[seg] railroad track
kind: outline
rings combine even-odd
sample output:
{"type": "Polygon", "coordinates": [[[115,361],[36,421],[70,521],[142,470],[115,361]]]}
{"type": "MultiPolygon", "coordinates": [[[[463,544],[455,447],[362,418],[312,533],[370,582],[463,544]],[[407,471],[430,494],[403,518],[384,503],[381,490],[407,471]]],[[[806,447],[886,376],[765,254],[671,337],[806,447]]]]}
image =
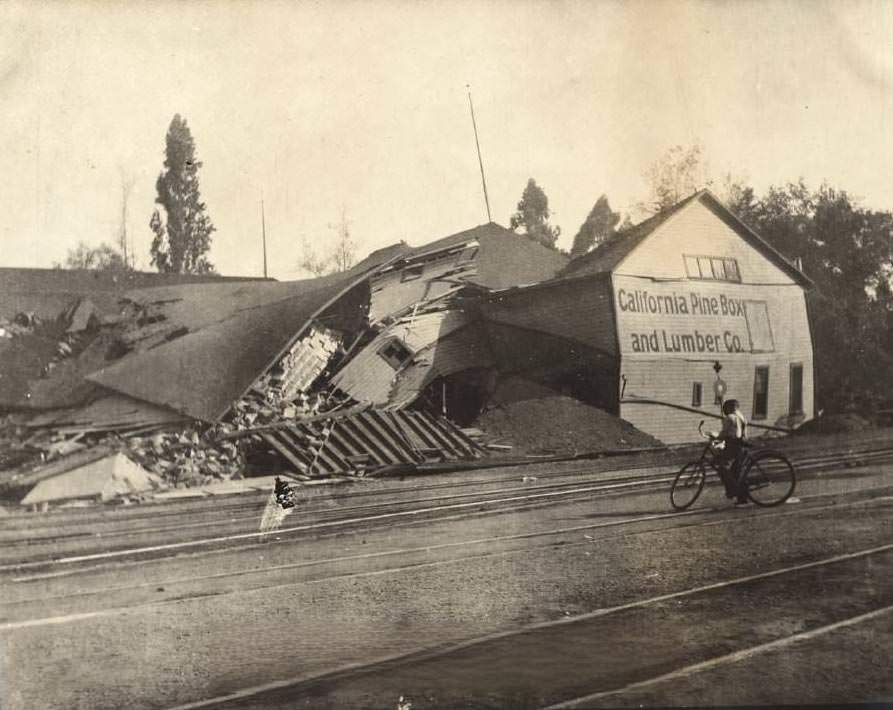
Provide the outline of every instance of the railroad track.
{"type": "MultiPolygon", "coordinates": [[[[620,514],[612,518],[567,525],[560,517],[543,528],[517,533],[496,533],[477,537],[367,551],[355,546],[355,552],[292,557],[286,562],[265,561],[257,566],[238,561],[228,568],[205,572],[188,559],[181,560],[176,572],[169,569],[170,559],[132,560],[126,565],[140,567],[137,577],[122,577],[122,569],[109,555],[96,555],[91,567],[65,568],[23,565],[5,580],[4,601],[0,606],[0,631],[57,624],[118,615],[129,610],[252,591],[317,584],[382,575],[398,575],[417,569],[442,567],[560,548],[588,547],[614,539],[733,525],[740,528],[745,523],[739,512],[726,507],[660,513],[620,514]]],[[[846,502],[824,500],[824,496],[807,496],[803,505],[792,509],[760,510],[751,523],[765,526],[767,519],[776,518],[796,527],[796,520],[856,510],[875,515],[888,505],[893,495],[875,497],[864,491],[846,502]]]]}
{"type": "MultiPolygon", "coordinates": [[[[264,493],[227,501],[201,499],[185,509],[165,510],[165,504],[121,511],[117,516],[82,514],[38,521],[52,524],[34,528],[35,516],[13,516],[0,522],[0,573],[59,565],[75,565],[97,560],[149,558],[199,550],[210,550],[265,543],[270,534],[258,531],[259,519],[269,497],[264,493]]],[[[634,491],[651,491],[669,485],[679,465],[620,471],[592,471],[585,468],[552,472],[540,472],[523,483],[517,473],[473,480],[427,482],[410,488],[340,492],[300,506],[275,534],[294,538],[331,534],[361,527],[375,527],[495,513],[570,502],[598,496],[624,495],[634,491]]],[[[893,447],[877,447],[843,453],[820,454],[796,459],[797,471],[803,479],[842,467],[849,468],[893,461],[893,447]]]]}

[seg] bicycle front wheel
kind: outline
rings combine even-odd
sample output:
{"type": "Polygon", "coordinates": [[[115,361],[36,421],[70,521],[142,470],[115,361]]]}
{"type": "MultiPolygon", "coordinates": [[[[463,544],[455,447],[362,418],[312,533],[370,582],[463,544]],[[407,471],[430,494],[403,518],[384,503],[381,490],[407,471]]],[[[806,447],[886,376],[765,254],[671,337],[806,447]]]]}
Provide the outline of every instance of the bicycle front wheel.
{"type": "Polygon", "coordinates": [[[794,468],[786,457],[775,451],[766,450],[758,452],[751,457],[744,475],[743,485],[750,500],[759,506],[770,507],[782,504],[792,495],[796,484],[794,468]]]}
{"type": "Polygon", "coordinates": [[[704,486],[706,475],[704,464],[700,461],[694,461],[683,467],[674,480],[670,493],[670,500],[674,509],[681,511],[691,506],[698,498],[704,486]]]}

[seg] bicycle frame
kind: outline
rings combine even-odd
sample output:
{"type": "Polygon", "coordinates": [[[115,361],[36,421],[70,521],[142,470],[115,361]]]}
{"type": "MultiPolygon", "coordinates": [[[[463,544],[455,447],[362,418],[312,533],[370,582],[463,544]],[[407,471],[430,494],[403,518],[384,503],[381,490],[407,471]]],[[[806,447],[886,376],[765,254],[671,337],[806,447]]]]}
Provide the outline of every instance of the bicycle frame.
{"type": "Polygon", "coordinates": [[[724,485],[728,495],[736,495],[740,502],[745,496],[757,505],[769,507],[784,503],[793,492],[796,482],[796,476],[792,464],[782,453],[769,449],[753,449],[749,442],[742,442],[736,461],[720,460],[718,437],[703,432],[703,420],[697,428],[702,437],[708,439],[699,458],[684,465],[674,480],[670,492],[671,503],[676,510],[685,510],[697,500],[703,489],[709,467],[713,470],[724,485]],[[769,489],[768,495],[755,492],[769,489]],[[731,471],[735,471],[734,481],[730,481],[731,471]],[[756,474],[751,473],[756,465],[756,474]],[[783,486],[778,490],[776,483],[783,486]]]}
{"type": "MultiPolygon", "coordinates": [[[[702,420],[699,425],[698,430],[701,436],[707,439],[698,461],[706,466],[712,468],[715,474],[722,480],[718,452],[716,445],[719,439],[703,432],[703,427],[704,421],[702,420]]],[[[747,471],[750,460],[750,454],[749,450],[753,445],[749,442],[744,441],[739,457],[735,485],[740,485],[747,471]]]]}

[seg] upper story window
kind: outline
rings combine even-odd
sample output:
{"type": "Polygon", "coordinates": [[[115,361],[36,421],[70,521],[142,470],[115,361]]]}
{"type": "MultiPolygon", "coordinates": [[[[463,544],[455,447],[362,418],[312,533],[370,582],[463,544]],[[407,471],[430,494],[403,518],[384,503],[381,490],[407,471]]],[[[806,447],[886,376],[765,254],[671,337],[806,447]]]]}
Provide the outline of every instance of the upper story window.
{"type": "Polygon", "coordinates": [[[737,260],[733,258],[693,255],[684,255],[685,268],[689,278],[696,279],[715,280],[737,282],[741,281],[737,260]]]}

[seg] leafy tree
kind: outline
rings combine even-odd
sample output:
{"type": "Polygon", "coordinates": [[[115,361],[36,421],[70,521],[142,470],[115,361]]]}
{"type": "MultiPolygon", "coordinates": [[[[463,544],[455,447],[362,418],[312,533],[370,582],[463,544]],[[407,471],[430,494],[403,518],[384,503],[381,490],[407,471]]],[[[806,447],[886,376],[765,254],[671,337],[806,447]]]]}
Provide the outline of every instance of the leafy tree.
{"type": "Polygon", "coordinates": [[[893,323],[893,299],[890,286],[893,213],[866,210],[854,204],[846,192],[823,185],[813,193],[802,180],[782,187],[772,187],[762,199],[753,202],[743,193],[745,209],[742,217],[772,245],[791,260],[800,259],[804,270],[817,285],[807,296],[815,347],[818,405],[830,411],[841,411],[852,407],[871,408],[878,400],[893,397],[893,384],[886,375],[893,369],[893,339],[890,334],[893,323]]]}
{"type": "Polygon", "coordinates": [[[356,260],[357,244],[353,241],[350,229],[350,221],[347,216],[346,210],[342,207],[341,221],[336,225],[331,225],[336,233],[336,240],[332,250],[331,259],[333,266],[335,272],[341,272],[348,271],[354,264],[356,260]]]}
{"type": "Polygon", "coordinates": [[[625,213],[622,220],[616,230],[617,233],[623,233],[635,226],[629,213],[625,213]]]}
{"type": "Polygon", "coordinates": [[[557,239],[561,232],[560,227],[549,224],[549,219],[551,215],[546,194],[536,183],[534,179],[530,178],[522,194],[522,198],[517,205],[517,211],[510,217],[510,225],[513,231],[523,227],[526,235],[536,240],[545,246],[555,249],[557,239]]]}
{"type": "Polygon", "coordinates": [[[723,178],[722,185],[719,191],[719,196],[728,208],[747,224],[752,225],[756,219],[757,200],[753,188],[747,185],[745,179],[734,177],[728,172],[723,178]]]}
{"type": "Polygon", "coordinates": [[[54,264],[54,268],[109,270],[123,271],[129,269],[122,256],[122,255],[105,242],[96,247],[92,247],[81,241],[77,247],[69,250],[63,264],[58,263],[54,264]]]}
{"type": "Polygon", "coordinates": [[[351,236],[350,223],[346,211],[342,209],[341,220],[336,224],[332,224],[328,226],[336,232],[336,239],[327,253],[321,256],[313,248],[306,238],[302,238],[302,256],[298,263],[299,267],[317,277],[329,274],[347,271],[356,263],[357,245],[351,236]]]}
{"type": "Polygon", "coordinates": [[[702,187],[706,184],[701,156],[701,148],[698,144],[687,149],[678,145],[671,148],[660,158],[649,166],[643,175],[649,186],[649,198],[638,205],[640,210],[653,214],[665,210],[702,187]]]}
{"type": "Polygon", "coordinates": [[[584,254],[613,235],[621,218],[621,214],[612,212],[607,196],[603,194],[597,200],[574,238],[570,254],[572,258],[584,254]]]}
{"type": "Polygon", "coordinates": [[[203,164],[195,158],[195,146],[191,132],[185,120],[178,113],[173,118],[166,135],[164,168],[156,182],[157,196],[155,202],[162,207],[163,213],[157,209],[153,212],[149,225],[155,235],[150,250],[152,263],[162,272],[185,273],[213,273],[213,267],[207,257],[211,242],[211,235],[215,230],[206,212],[206,204],[200,200],[198,170],[203,164]]]}
{"type": "Polygon", "coordinates": [[[315,277],[320,277],[329,272],[330,259],[318,255],[304,236],[302,239],[302,254],[298,264],[300,268],[308,272],[315,277]]]}

